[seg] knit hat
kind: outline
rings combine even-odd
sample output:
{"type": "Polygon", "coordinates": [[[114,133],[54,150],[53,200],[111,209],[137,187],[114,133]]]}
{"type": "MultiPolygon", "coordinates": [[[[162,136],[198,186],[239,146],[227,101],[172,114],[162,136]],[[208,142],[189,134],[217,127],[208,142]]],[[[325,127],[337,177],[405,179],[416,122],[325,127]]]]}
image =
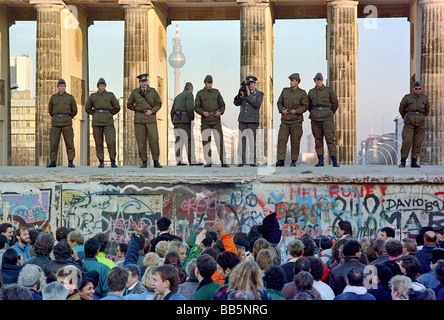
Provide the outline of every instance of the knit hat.
{"type": "Polygon", "coordinates": [[[268,204],[264,206],[264,209],[266,209],[273,213],[275,212],[275,205],[273,204],[268,204]]]}
{"type": "Polygon", "coordinates": [[[20,278],[24,287],[30,287],[34,285],[39,279],[40,277],[40,273],[39,269],[35,266],[31,264],[29,264],[24,266],[20,273],[20,278]]]}

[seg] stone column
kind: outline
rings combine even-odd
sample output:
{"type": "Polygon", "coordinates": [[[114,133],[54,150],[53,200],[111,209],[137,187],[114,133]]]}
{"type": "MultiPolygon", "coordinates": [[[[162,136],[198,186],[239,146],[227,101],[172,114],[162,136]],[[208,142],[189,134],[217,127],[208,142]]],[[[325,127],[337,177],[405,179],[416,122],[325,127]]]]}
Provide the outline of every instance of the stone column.
{"type": "Polygon", "coordinates": [[[46,165],[49,161],[49,132],[51,125],[51,119],[48,114],[48,103],[51,95],[57,91],[57,82],[61,75],[61,64],[62,60],[61,53],[61,11],[64,6],[62,1],[54,0],[31,0],[30,3],[34,5],[37,10],[36,67],[36,127],[35,152],[36,166],[46,165]]]}
{"type": "Polygon", "coordinates": [[[270,5],[268,0],[236,0],[240,7],[240,36],[241,46],[240,81],[244,81],[247,75],[255,75],[258,79],[256,88],[264,93],[264,100],[260,110],[260,118],[259,129],[263,129],[263,137],[261,137],[260,131],[257,138],[258,147],[257,148],[258,157],[257,159],[259,164],[266,164],[269,153],[269,148],[271,144],[269,132],[273,127],[272,118],[273,111],[272,62],[272,56],[273,34],[272,27],[273,21],[270,11],[270,5]]]}
{"type": "MultiPolygon", "coordinates": [[[[148,23],[149,10],[153,8],[151,1],[139,0],[119,0],[119,4],[123,6],[125,10],[124,51],[124,75],[123,94],[124,98],[123,107],[123,118],[124,122],[123,133],[123,145],[125,146],[123,150],[123,165],[136,165],[140,163],[134,129],[134,112],[130,110],[126,107],[126,103],[131,91],[139,86],[137,75],[144,73],[149,73],[149,66],[148,23]]],[[[148,157],[150,162],[152,157],[148,157]]]]}
{"type": "Polygon", "coordinates": [[[358,1],[344,0],[328,0],[327,33],[328,85],[336,92],[339,102],[339,107],[335,115],[337,147],[338,147],[338,159],[341,164],[352,165],[356,164],[357,156],[356,112],[357,106],[357,61],[358,39],[357,12],[358,1]]]}
{"type": "Polygon", "coordinates": [[[420,69],[421,70],[419,78],[423,85],[423,92],[428,96],[430,104],[430,112],[426,120],[426,135],[420,157],[421,164],[434,165],[444,165],[444,60],[444,2],[440,0],[420,0],[419,4],[422,10],[422,19],[420,69]]]}

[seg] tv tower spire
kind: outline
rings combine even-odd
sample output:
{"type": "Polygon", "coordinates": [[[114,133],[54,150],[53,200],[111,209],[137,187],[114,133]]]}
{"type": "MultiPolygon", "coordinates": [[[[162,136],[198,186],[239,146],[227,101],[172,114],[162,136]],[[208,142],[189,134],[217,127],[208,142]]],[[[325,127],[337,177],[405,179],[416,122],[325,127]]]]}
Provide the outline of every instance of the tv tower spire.
{"type": "Polygon", "coordinates": [[[173,37],[173,51],[170,55],[168,60],[170,65],[170,66],[174,68],[175,84],[175,96],[176,96],[181,92],[180,83],[180,70],[184,65],[186,61],[185,55],[182,52],[182,47],[180,43],[181,39],[180,40],[179,35],[178,22],[176,22],[176,34],[174,39],[173,37]]]}

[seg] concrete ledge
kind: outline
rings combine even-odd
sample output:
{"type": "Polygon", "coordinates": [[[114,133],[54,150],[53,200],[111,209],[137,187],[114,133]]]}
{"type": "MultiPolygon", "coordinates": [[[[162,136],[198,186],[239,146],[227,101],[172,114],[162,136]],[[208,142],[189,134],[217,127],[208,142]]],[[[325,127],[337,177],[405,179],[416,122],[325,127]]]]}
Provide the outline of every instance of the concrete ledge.
{"type": "Polygon", "coordinates": [[[68,183],[86,183],[90,182],[113,183],[155,183],[176,184],[185,183],[190,184],[213,183],[251,183],[255,182],[262,183],[321,183],[326,184],[330,183],[353,184],[361,183],[384,184],[390,183],[395,184],[413,184],[417,183],[444,184],[444,166],[424,166],[418,169],[408,167],[401,169],[396,166],[343,166],[336,168],[329,166],[318,168],[313,166],[283,167],[274,167],[260,166],[256,168],[246,166],[239,168],[233,164],[230,168],[222,168],[217,165],[211,168],[166,166],[160,169],[149,167],[143,170],[137,166],[122,166],[116,169],[108,167],[101,169],[94,167],[78,167],[74,168],[62,167],[53,168],[39,167],[0,167],[0,182],[33,183],[45,182],[68,183]]]}

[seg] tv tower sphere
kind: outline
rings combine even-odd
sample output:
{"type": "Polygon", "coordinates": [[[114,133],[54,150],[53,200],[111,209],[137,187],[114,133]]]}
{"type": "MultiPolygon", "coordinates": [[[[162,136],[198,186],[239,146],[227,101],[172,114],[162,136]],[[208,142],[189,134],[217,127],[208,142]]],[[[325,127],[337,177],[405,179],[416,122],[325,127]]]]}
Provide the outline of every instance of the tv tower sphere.
{"type": "Polygon", "coordinates": [[[173,40],[173,51],[170,55],[168,59],[170,66],[176,69],[182,68],[185,64],[186,60],[185,56],[182,52],[182,47],[180,44],[180,39],[178,33],[178,23],[176,23],[176,36],[173,40]]]}

